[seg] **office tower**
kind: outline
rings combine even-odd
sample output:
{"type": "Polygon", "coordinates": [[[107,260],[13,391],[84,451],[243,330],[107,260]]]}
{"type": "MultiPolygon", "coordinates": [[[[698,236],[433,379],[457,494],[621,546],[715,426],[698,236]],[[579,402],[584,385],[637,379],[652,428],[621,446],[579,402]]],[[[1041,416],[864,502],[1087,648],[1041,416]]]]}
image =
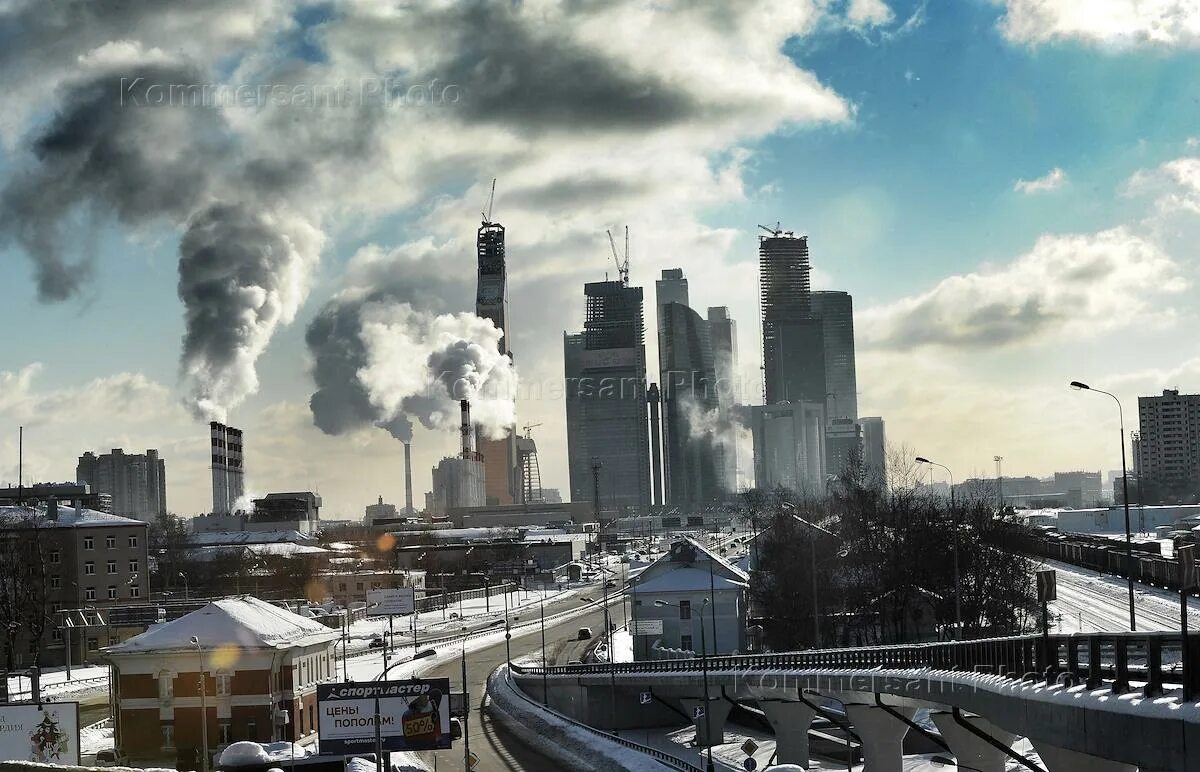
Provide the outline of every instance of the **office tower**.
{"type": "MultiPolygon", "coordinates": [[[[499,342],[500,352],[511,356],[506,325],[508,305],[505,244],[505,230],[503,226],[485,218],[477,232],[477,282],[476,315],[490,320],[504,335],[499,342]]],[[[519,503],[520,496],[519,467],[515,427],[510,427],[503,438],[495,439],[479,438],[478,449],[482,457],[486,476],[486,496],[488,504],[506,504],[519,503]]]]}
{"type": "Polygon", "coordinates": [[[664,494],[667,503],[676,506],[688,506],[716,501],[722,498],[718,471],[716,465],[715,440],[711,427],[718,417],[711,350],[706,322],[693,310],[682,304],[672,302],[663,306],[664,322],[663,358],[665,366],[661,374],[663,413],[663,438],[666,484],[664,494]]]}
{"type": "Polygon", "coordinates": [[[725,436],[718,437],[716,449],[718,470],[722,487],[728,494],[737,490],[737,473],[738,463],[732,413],[734,406],[740,403],[741,396],[738,387],[736,322],[729,317],[728,307],[708,307],[708,324],[713,354],[716,392],[720,420],[718,424],[725,436]]]}
{"type": "Polygon", "coordinates": [[[837,418],[857,419],[857,391],[852,296],[845,292],[835,291],[818,291],[811,294],[812,315],[822,320],[827,412],[830,420],[837,418]]]}
{"type": "Polygon", "coordinates": [[[568,456],[572,502],[592,501],[592,463],[600,463],[600,494],[603,508],[645,513],[651,500],[649,446],[647,422],[645,337],[642,288],[626,286],[621,280],[585,283],[585,323],[582,335],[564,335],[564,364],[568,442],[568,456]]]}
{"type": "Polygon", "coordinates": [[[662,438],[660,412],[661,398],[658,385],[651,383],[646,394],[649,405],[650,427],[651,459],[653,504],[661,506],[664,502],[663,498],[662,449],[662,438]]]}
{"type": "Polygon", "coordinates": [[[859,424],[849,418],[834,418],[828,421],[826,432],[826,454],[828,475],[837,477],[846,472],[855,458],[861,460],[863,452],[863,431],[859,424]]]}
{"type": "Polygon", "coordinates": [[[90,493],[111,497],[111,514],[149,519],[166,513],[166,486],[165,463],[156,450],[150,449],[144,454],[125,454],[122,449],[117,448],[106,454],[97,455],[86,451],[77,461],[76,482],[88,484],[90,493]]]}
{"type": "Polygon", "coordinates": [[[815,401],[757,406],[751,409],[751,427],[753,436],[755,480],[756,487],[770,489],[780,486],[808,495],[821,495],[825,493],[826,470],[825,426],[824,402],[815,401]]]}
{"type": "Polygon", "coordinates": [[[827,392],[824,362],[823,327],[821,321],[812,315],[809,254],[807,236],[796,236],[790,232],[774,231],[771,236],[760,237],[759,254],[760,308],[763,338],[764,396],[766,404],[805,401],[825,401],[827,392]]]}
{"type": "Polygon", "coordinates": [[[232,514],[239,501],[244,496],[243,430],[214,421],[210,425],[213,514],[232,514]]]}
{"type": "Polygon", "coordinates": [[[881,417],[865,417],[859,419],[858,423],[862,430],[863,456],[863,463],[867,484],[880,489],[886,487],[887,476],[885,423],[881,417]]]}
{"type": "Polygon", "coordinates": [[[659,351],[659,367],[660,371],[665,369],[665,365],[663,345],[664,325],[664,306],[669,303],[679,303],[685,306],[689,306],[689,293],[687,280],[684,276],[682,269],[663,269],[661,273],[661,279],[656,281],[656,316],[659,351]]]}
{"type": "Polygon", "coordinates": [[[1147,504],[1178,496],[1193,495],[1200,486],[1200,394],[1180,394],[1178,390],[1164,390],[1161,396],[1138,397],[1139,425],[1134,444],[1136,449],[1134,469],[1138,475],[1139,488],[1146,498],[1147,504]]]}

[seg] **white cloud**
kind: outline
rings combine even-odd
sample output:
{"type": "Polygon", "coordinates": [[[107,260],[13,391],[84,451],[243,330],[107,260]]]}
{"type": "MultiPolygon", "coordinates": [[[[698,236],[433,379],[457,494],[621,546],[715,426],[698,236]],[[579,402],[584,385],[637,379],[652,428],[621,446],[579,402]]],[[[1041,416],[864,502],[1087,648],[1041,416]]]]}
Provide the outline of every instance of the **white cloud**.
{"type": "Polygon", "coordinates": [[[1005,5],[1005,13],[1000,22],[1001,32],[1012,42],[1033,45],[1063,40],[1075,40],[1087,43],[1118,46],[1151,45],[1170,47],[1194,47],[1200,44],[1200,0],[998,0],[1005,5]]]}
{"type": "Polygon", "coordinates": [[[1019,179],[1014,186],[1014,191],[1025,193],[1037,193],[1055,190],[1066,184],[1067,176],[1063,169],[1056,167],[1041,177],[1030,180],[1019,179]]]}
{"type": "Polygon", "coordinates": [[[883,0],[851,0],[846,12],[847,21],[853,26],[857,27],[880,26],[890,23],[894,17],[892,10],[883,0]]]}
{"type": "Polygon", "coordinates": [[[1086,338],[1135,323],[1143,326],[1169,323],[1176,311],[1163,303],[1166,296],[1182,292],[1188,285],[1178,264],[1156,243],[1122,226],[1093,234],[1045,235],[1038,239],[1031,251],[1002,267],[946,278],[927,292],[863,312],[858,329],[865,346],[900,349],[932,345],[976,350],[1008,345],[1038,342],[1056,338],[1086,338]]]}

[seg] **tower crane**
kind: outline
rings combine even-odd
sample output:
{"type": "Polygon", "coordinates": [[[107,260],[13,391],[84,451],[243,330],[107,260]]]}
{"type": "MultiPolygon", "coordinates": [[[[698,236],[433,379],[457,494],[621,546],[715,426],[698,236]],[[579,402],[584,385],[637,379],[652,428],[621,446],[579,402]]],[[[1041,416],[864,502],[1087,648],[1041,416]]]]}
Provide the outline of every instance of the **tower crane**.
{"type": "Polygon", "coordinates": [[[530,440],[531,436],[531,429],[544,425],[540,422],[535,424],[527,424],[523,426],[525,433],[525,438],[530,440]]]}
{"type": "Polygon", "coordinates": [[[625,245],[623,257],[619,256],[611,230],[606,230],[615,263],[620,277],[621,283],[625,286],[629,286],[629,231],[628,226],[625,226],[625,245]]]}
{"type": "Polygon", "coordinates": [[[492,225],[491,217],[493,206],[497,178],[493,178],[490,195],[488,201],[486,211],[481,213],[482,217],[482,225],[492,225]]]}

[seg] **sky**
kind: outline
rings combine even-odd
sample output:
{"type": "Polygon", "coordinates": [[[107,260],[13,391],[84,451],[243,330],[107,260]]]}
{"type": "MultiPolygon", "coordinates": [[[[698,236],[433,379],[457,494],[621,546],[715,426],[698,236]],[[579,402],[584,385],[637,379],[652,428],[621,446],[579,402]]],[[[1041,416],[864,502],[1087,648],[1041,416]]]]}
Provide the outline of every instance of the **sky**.
{"type": "Polygon", "coordinates": [[[25,481],[71,479],[81,451],[159,449],[167,463],[169,509],[189,515],[209,507],[207,420],[222,419],[244,428],[248,490],[319,490],[327,517],[356,517],[377,497],[403,503],[402,443],[411,430],[418,506],[434,463],[457,447],[453,404],[425,363],[436,361],[469,389],[485,425],[533,425],[544,485],[567,489],[561,335],[582,326],[582,284],[616,274],[604,230],[631,228],[631,281],[650,297],[661,269],[683,267],[695,309],[725,304],[738,323],[742,398],[751,402],[760,387],[756,295],[757,225],[774,224],[809,235],[815,285],[854,295],[860,415],[882,415],[890,444],[948,465],[959,479],[992,473],[999,454],[1006,476],[1120,468],[1116,405],[1066,386],[1076,378],[1116,393],[1136,430],[1136,398],[1170,388],[1200,391],[1195,244],[1200,242],[1200,4],[1192,0],[748,0],[738,3],[551,0],[505,3],[239,0],[131,2],[103,12],[85,0],[58,2],[0,1],[0,69],[9,88],[0,122],[0,282],[7,300],[0,377],[0,481],[17,481],[17,426],[25,426],[25,481]],[[512,365],[488,353],[496,337],[474,318],[474,236],[493,178],[498,179],[493,217],[507,227],[512,365]]]}

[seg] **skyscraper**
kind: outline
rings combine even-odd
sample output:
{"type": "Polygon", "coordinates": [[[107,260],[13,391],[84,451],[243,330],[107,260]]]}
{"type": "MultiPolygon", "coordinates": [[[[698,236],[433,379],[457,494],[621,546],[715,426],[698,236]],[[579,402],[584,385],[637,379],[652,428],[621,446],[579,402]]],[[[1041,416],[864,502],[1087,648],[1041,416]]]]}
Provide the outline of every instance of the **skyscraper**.
{"type": "Polygon", "coordinates": [[[106,454],[97,455],[87,451],[79,457],[77,465],[76,482],[88,484],[91,493],[111,495],[112,514],[148,519],[166,513],[166,487],[165,462],[160,458],[157,450],[151,449],[144,454],[125,454],[122,449],[117,448],[106,454]]]}
{"type": "Polygon", "coordinates": [[[754,407],[751,412],[754,453],[755,485],[760,488],[769,489],[780,486],[806,494],[821,495],[825,492],[825,422],[823,402],[794,402],[754,407]]]}
{"type": "Polygon", "coordinates": [[[1138,397],[1139,430],[1135,442],[1135,468],[1139,476],[1139,485],[1148,502],[1178,496],[1192,495],[1200,486],[1200,394],[1182,394],[1177,390],[1164,390],[1161,396],[1138,397]]]}
{"type": "Polygon", "coordinates": [[[642,288],[626,286],[622,281],[585,283],[586,312],[582,335],[564,335],[564,366],[568,439],[568,456],[572,501],[592,500],[592,464],[600,463],[600,495],[602,508],[646,512],[651,498],[648,428],[647,424],[645,335],[642,288]]]}
{"type": "Polygon", "coordinates": [[[767,405],[781,402],[814,401],[825,402],[827,393],[824,360],[824,331],[821,321],[812,315],[809,254],[807,236],[795,236],[792,232],[776,231],[770,236],[760,237],[759,254],[760,306],[763,338],[764,398],[767,405]]]}
{"type": "MultiPolygon", "coordinates": [[[[501,224],[484,220],[477,232],[477,282],[476,315],[488,319],[504,334],[499,343],[500,353],[511,356],[506,325],[508,305],[505,244],[505,229],[501,224]]],[[[487,504],[513,504],[520,500],[519,462],[516,447],[516,428],[510,426],[504,437],[499,439],[486,439],[476,430],[479,452],[483,458],[487,504]]]]}
{"type": "Polygon", "coordinates": [[[686,506],[712,502],[722,498],[720,474],[717,467],[715,438],[711,429],[719,415],[711,341],[707,322],[685,303],[670,298],[686,297],[686,281],[680,269],[663,270],[663,280],[658,282],[660,374],[664,419],[666,502],[676,506],[686,506]]]}
{"type": "Polygon", "coordinates": [[[234,512],[239,500],[244,496],[243,430],[214,421],[210,425],[213,514],[229,514],[234,512]]]}
{"type": "Polygon", "coordinates": [[[880,417],[863,417],[857,421],[862,430],[863,456],[863,464],[868,483],[879,489],[886,487],[887,475],[885,421],[880,417]]]}
{"type": "Polygon", "coordinates": [[[822,330],[826,391],[827,413],[830,421],[836,418],[857,419],[857,390],[852,296],[842,291],[816,291],[811,294],[812,315],[821,320],[822,330]]]}
{"type": "Polygon", "coordinates": [[[708,307],[708,324],[713,353],[716,392],[719,415],[718,430],[725,435],[717,437],[717,464],[723,488],[728,494],[737,490],[737,477],[738,465],[736,437],[734,433],[733,410],[741,399],[737,371],[737,343],[736,322],[729,317],[728,307],[708,307]]]}

